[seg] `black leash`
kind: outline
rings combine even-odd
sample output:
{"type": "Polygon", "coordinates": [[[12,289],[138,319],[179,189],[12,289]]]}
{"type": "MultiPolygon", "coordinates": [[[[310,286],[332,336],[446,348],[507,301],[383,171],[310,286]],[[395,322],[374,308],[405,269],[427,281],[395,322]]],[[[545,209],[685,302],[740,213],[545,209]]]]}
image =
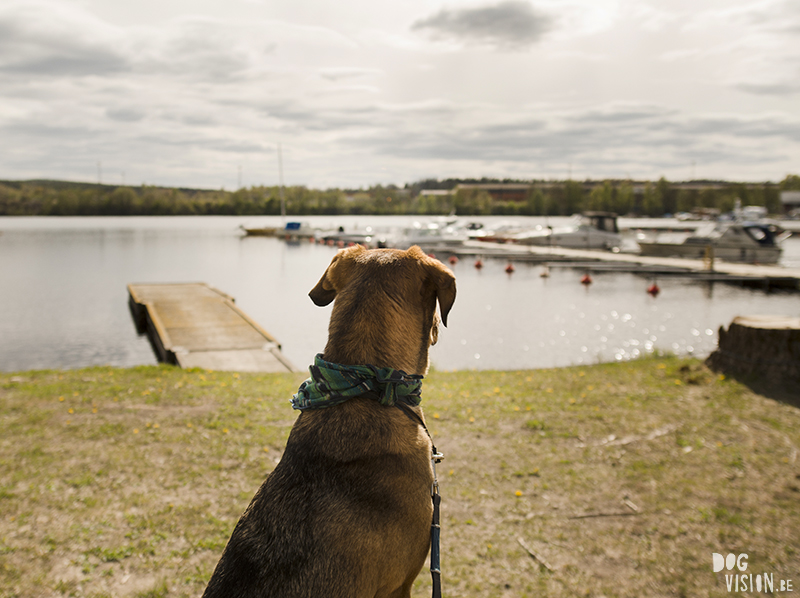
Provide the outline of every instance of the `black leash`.
{"type": "Polygon", "coordinates": [[[430,569],[432,580],[432,598],[441,598],[440,541],[440,507],[441,499],[436,471],[436,464],[441,462],[444,457],[437,449],[433,443],[432,437],[421,417],[406,404],[399,401],[394,404],[403,411],[411,420],[420,425],[431,440],[432,446],[431,464],[433,475],[433,481],[431,489],[431,494],[433,505],[433,513],[431,529],[430,569]]]}

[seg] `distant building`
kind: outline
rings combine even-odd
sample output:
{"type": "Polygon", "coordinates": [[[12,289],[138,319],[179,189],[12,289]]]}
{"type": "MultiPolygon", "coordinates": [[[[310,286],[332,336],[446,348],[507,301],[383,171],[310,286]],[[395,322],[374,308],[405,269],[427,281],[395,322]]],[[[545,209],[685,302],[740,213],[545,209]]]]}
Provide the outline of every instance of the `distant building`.
{"type": "Polygon", "coordinates": [[[783,210],[783,213],[788,213],[796,210],[800,210],[800,191],[780,191],[780,199],[783,210]]]}
{"type": "Polygon", "coordinates": [[[527,200],[531,184],[494,183],[492,184],[458,184],[455,190],[481,190],[485,191],[491,196],[493,201],[508,201],[523,202],[527,200]]]}

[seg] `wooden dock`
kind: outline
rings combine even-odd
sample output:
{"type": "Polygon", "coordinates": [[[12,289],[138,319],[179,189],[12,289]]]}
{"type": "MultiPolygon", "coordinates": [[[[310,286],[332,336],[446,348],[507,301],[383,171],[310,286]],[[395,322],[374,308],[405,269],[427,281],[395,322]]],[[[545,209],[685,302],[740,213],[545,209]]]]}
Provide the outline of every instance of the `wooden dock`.
{"type": "Polygon", "coordinates": [[[767,288],[778,288],[790,290],[800,290],[800,269],[777,266],[735,263],[716,260],[711,263],[704,260],[693,259],[653,257],[627,253],[615,253],[606,251],[573,249],[551,246],[525,246],[513,244],[489,243],[477,241],[468,241],[461,247],[449,251],[464,255],[502,258],[517,261],[527,261],[545,264],[584,268],[589,270],[630,272],[654,275],[684,276],[700,280],[740,283],[767,288]]]}
{"type": "Polygon", "coordinates": [[[212,370],[258,372],[292,372],[296,370],[282,353],[279,342],[235,305],[234,298],[204,283],[187,283],[183,284],[128,284],[129,304],[138,332],[147,333],[160,361],[178,365],[183,368],[197,367],[212,370]]]}

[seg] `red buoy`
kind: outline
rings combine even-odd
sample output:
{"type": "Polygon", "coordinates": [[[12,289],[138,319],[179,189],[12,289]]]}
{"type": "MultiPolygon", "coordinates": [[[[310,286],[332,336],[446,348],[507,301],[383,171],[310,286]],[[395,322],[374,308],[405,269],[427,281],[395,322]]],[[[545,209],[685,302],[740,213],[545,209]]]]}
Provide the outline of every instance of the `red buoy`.
{"type": "Polygon", "coordinates": [[[448,261],[450,265],[454,265],[458,263],[458,257],[455,255],[451,255],[448,259],[448,261]]]}
{"type": "Polygon", "coordinates": [[[483,263],[481,259],[479,258],[475,261],[474,266],[476,269],[480,269],[483,267],[483,263]]]}
{"type": "Polygon", "coordinates": [[[593,283],[591,276],[588,273],[583,276],[580,283],[587,286],[593,283]]]}
{"type": "Polygon", "coordinates": [[[509,274],[513,273],[515,270],[515,268],[511,262],[509,262],[505,269],[505,272],[509,274]]]}
{"type": "Polygon", "coordinates": [[[654,297],[655,297],[660,293],[660,289],[658,285],[654,282],[652,285],[647,288],[647,293],[654,297]]]}

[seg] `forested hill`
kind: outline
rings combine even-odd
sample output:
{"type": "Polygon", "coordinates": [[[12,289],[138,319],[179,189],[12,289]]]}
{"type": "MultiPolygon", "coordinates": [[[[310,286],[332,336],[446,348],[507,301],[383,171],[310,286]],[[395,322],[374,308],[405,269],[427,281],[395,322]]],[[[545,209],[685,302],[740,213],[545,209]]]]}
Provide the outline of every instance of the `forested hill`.
{"type": "MultiPolygon", "coordinates": [[[[378,185],[363,189],[335,189],[319,190],[298,186],[285,187],[284,192],[287,215],[378,214],[447,214],[453,211],[460,215],[568,215],[585,210],[605,210],[625,214],[657,216],[700,208],[711,208],[726,212],[732,209],[737,198],[745,205],[763,205],[772,213],[780,213],[780,190],[800,190],[800,176],[790,175],[779,183],[750,183],[715,181],[672,182],[662,179],[653,182],[620,180],[592,181],[530,181],[487,179],[463,179],[425,180],[399,187],[378,185]],[[515,198],[509,199],[500,192],[506,184],[515,187],[515,198]],[[441,194],[442,190],[453,190],[448,194],[441,194]]],[[[32,215],[277,215],[281,213],[280,189],[276,186],[244,188],[234,191],[148,186],[124,186],[44,180],[0,181],[0,216],[32,215]]]]}

